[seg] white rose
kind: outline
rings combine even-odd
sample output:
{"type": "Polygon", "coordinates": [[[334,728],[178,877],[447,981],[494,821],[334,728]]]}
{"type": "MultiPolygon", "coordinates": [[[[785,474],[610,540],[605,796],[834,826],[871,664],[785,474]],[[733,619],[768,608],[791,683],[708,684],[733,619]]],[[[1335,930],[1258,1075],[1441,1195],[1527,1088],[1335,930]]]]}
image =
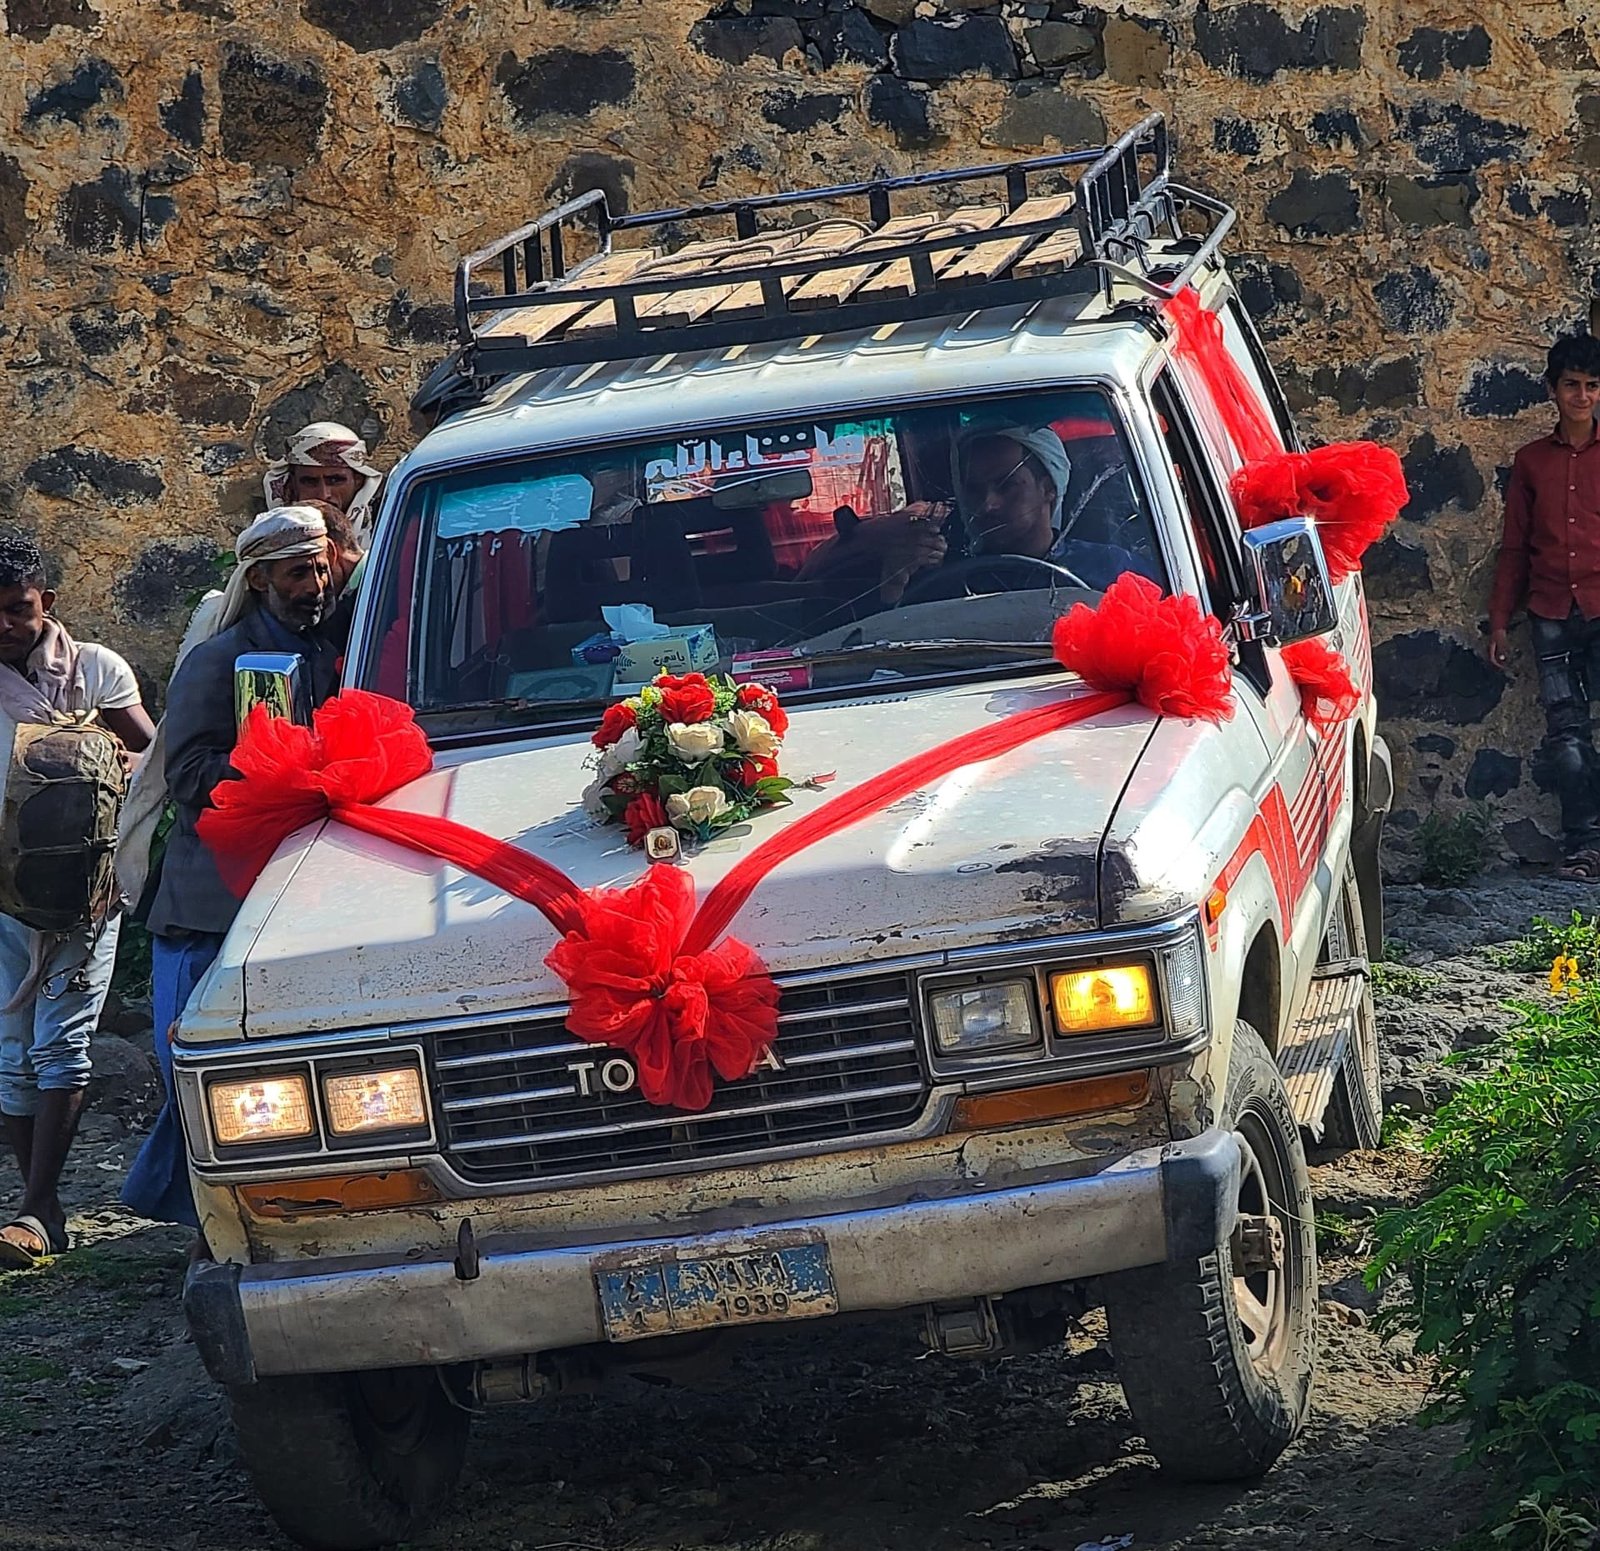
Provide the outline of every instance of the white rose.
{"type": "Polygon", "coordinates": [[[598,781],[602,784],[617,774],[630,763],[638,758],[640,747],[639,735],[635,728],[628,728],[616,742],[599,751],[595,764],[598,781]]]}
{"type": "Polygon", "coordinates": [[[729,718],[729,726],[735,742],[741,751],[752,756],[767,758],[776,755],[780,747],[780,740],[764,717],[756,712],[742,709],[733,711],[729,718]]]}
{"type": "Polygon", "coordinates": [[[604,822],[611,816],[603,800],[606,790],[604,780],[596,778],[582,792],[582,807],[589,817],[604,822]]]}
{"type": "Polygon", "coordinates": [[[720,788],[703,785],[691,788],[687,792],[671,794],[667,799],[666,807],[669,818],[676,828],[691,830],[712,820],[732,806],[726,795],[720,788]]]}
{"type": "Polygon", "coordinates": [[[672,723],[667,726],[666,735],[673,753],[686,764],[697,765],[724,749],[725,736],[721,728],[714,723],[704,722],[694,724],[672,723]]]}

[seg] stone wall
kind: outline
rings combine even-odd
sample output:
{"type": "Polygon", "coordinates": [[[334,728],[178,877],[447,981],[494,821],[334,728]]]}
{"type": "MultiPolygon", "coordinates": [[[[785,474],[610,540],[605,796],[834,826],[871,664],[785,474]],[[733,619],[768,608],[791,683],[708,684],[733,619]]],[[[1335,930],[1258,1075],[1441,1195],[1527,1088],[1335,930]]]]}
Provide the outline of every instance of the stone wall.
{"type": "Polygon", "coordinates": [[[1157,106],[1173,117],[1186,176],[1240,206],[1239,273],[1309,431],[1322,438],[1375,435],[1401,451],[1415,492],[1411,510],[1368,567],[1385,710],[1402,777],[1401,826],[1470,797],[1496,800],[1516,850],[1539,856],[1555,815],[1528,759],[1538,733],[1526,647],[1507,682],[1475,655],[1498,522],[1497,488],[1514,447],[1545,425],[1539,369],[1549,334],[1586,319],[1600,258],[1590,221],[1593,171],[1600,163],[1600,26],[1577,0],[1490,4],[1468,25],[1446,4],[1133,4],[1115,10],[1035,0],[299,0],[7,0],[0,80],[0,492],[7,515],[37,530],[61,571],[67,616],[161,676],[191,595],[258,499],[261,460],[293,425],[323,414],[359,425],[390,459],[405,441],[407,395],[447,342],[452,261],[563,192],[597,185],[633,208],[1036,151],[1101,139],[1157,106]]]}

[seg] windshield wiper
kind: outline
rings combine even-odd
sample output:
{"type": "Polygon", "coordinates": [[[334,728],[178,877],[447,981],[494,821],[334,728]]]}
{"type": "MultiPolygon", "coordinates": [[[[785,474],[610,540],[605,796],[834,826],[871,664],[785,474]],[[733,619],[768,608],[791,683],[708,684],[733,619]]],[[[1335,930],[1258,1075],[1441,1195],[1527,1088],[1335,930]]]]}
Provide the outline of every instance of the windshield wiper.
{"type": "Polygon", "coordinates": [[[539,712],[553,712],[561,715],[576,713],[599,714],[609,702],[605,700],[590,698],[559,700],[502,698],[421,708],[416,713],[419,718],[468,717],[490,713],[500,719],[512,719],[539,712]]]}
{"type": "Polygon", "coordinates": [[[947,654],[956,651],[980,654],[1033,654],[1036,659],[1048,658],[1052,650],[1047,642],[975,640],[952,638],[920,640],[907,642],[862,642],[830,648],[810,649],[800,646],[782,649],[789,656],[806,663],[819,663],[842,660],[865,655],[872,656],[918,652],[947,654]]]}

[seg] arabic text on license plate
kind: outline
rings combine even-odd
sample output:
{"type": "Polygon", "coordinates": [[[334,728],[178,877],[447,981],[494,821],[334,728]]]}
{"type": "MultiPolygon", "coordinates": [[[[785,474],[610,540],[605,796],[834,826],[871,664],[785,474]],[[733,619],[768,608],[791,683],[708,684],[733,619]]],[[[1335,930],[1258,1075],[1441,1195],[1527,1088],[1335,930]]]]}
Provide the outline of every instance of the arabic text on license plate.
{"type": "Polygon", "coordinates": [[[826,1245],[819,1239],[789,1233],[773,1238],[756,1238],[727,1255],[691,1255],[669,1250],[653,1252],[627,1251],[608,1257],[598,1265],[594,1274],[608,1339],[615,1342],[722,1326],[810,1318],[837,1312],[838,1305],[826,1245]]]}

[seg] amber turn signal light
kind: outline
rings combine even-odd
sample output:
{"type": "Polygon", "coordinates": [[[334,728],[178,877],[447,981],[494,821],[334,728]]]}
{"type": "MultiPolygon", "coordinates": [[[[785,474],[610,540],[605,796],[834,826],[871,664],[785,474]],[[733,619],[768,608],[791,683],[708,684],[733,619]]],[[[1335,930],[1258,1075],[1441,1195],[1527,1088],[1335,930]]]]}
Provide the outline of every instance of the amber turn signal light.
{"type": "Polygon", "coordinates": [[[422,1170],[397,1169],[380,1172],[315,1177],[236,1186],[240,1201],[248,1211],[259,1218],[285,1220],[303,1217],[389,1209],[431,1203],[442,1199],[437,1188],[422,1170]]]}
{"type": "Polygon", "coordinates": [[[957,1131],[983,1130],[1133,1107],[1143,1103],[1150,1093],[1150,1075],[1148,1069],[989,1094],[971,1095],[958,1100],[950,1129],[957,1131]]]}

